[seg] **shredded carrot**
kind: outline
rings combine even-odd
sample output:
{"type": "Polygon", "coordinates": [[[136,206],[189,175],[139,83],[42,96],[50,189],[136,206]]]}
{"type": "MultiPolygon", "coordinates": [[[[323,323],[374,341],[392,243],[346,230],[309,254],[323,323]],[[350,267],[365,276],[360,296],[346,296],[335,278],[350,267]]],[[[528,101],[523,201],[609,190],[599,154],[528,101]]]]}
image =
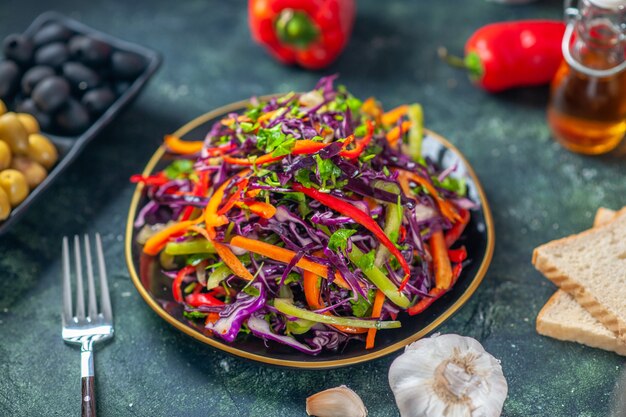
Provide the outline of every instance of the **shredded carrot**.
{"type": "Polygon", "coordinates": [[[381,121],[384,125],[389,126],[396,124],[398,120],[406,114],[409,105],[401,105],[393,109],[384,113],[381,117],[381,121]]]}
{"type": "MultiPolygon", "coordinates": [[[[227,118],[225,118],[221,120],[221,124],[225,126],[231,127],[235,122],[235,119],[231,117],[227,118]]],[[[236,120],[236,121],[241,122],[250,122],[252,121],[248,116],[244,115],[239,115],[236,120]]]]}
{"type": "Polygon", "coordinates": [[[257,123],[261,124],[265,122],[270,120],[277,112],[277,110],[272,110],[274,111],[271,111],[264,113],[258,117],[257,122],[257,123]]]}
{"type": "MultiPolygon", "coordinates": [[[[237,235],[232,238],[230,244],[232,245],[287,264],[296,256],[296,252],[264,242],[237,235]]],[[[310,260],[303,257],[295,266],[314,273],[323,277],[328,277],[328,269],[326,266],[310,260]]],[[[344,288],[351,289],[340,274],[336,273],[334,282],[344,288]]]]}
{"type": "Polygon", "coordinates": [[[210,235],[214,238],[214,233],[213,228],[221,226],[229,222],[225,215],[217,215],[218,208],[224,196],[226,188],[234,178],[247,176],[251,171],[248,169],[242,171],[224,182],[212,195],[207,204],[204,215],[205,224],[210,235]]]}
{"type": "Polygon", "coordinates": [[[224,155],[223,158],[224,162],[234,165],[251,166],[255,165],[256,166],[275,162],[280,160],[284,158],[285,156],[274,157],[270,154],[266,154],[253,159],[245,158],[238,158],[232,157],[228,155],[224,155]]]}
{"type": "Polygon", "coordinates": [[[435,273],[435,283],[436,287],[446,290],[451,287],[453,277],[452,274],[452,270],[444,235],[442,230],[438,230],[432,234],[429,240],[432,258],[433,258],[433,266],[435,273]]]}
{"type": "MultiPolygon", "coordinates": [[[[448,201],[442,198],[430,181],[415,173],[407,171],[401,171],[400,176],[405,176],[409,179],[417,183],[421,186],[425,188],[428,193],[435,199],[442,215],[454,223],[460,221],[461,217],[452,204],[448,201]]],[[[401,181],[401,186],[404,192],[404,187],[401,181]]]]}
{"type": "Polygon", "coordinates": [[[370,97],[364,101],[361,107],[361,111],[366,114],[372,116],[377,124],[380,124],[383,111],[380,105],[373,97],[370,97]]]}
{"type": "MultiPolygon", "coordinates": [[[[377,290],[372,308],[372,313],[371,317],[374,319],[380,318],[381,313],[385,298],[384,292],[377,290]]],[[[377,329],[373,328],[369,328],[367,332],[366,343],[365,349],[373,349],[374,345],[377,329]]]]}
{"type": "Polygon", "coordinates": [[[168,150],[175,153],[182,155],[189,155],[199,153],[202,149],[205,144],[201,141],[183,141],[179,138],[175,136],[171,135],[165,135],[164,142],[168,150]]]}
{"type": "Polygon", "coordinates": [[[235,255],[228,246],[224,245],[224,244],[213,241],[213,244],[218,255],[225,264],[227,266],[231,269],[234,274],[246,280],[250,281],[254,279],[253,276],[235,255]]]}
{"type": "Polygon", "coordinates": [[[268,219],[272,218],[276,212],[276,207],[268,203],[253,200],[251,201],[238,201],[234,204],[239,207],[246,207],[251,212],[258,215],[263,218],[268,219]]]}
{"type": "Polygon", "coordinates": [[[214,324],[220,318],[219,313],[215,312],[209,312],[205,320],[205,325],[212,324],[214,324]]]}
{"type": "Polygon", "coordinates": [[[246,187],[248,183],[248,179],[242,179],[238,182],[237,182],[231,195],[223,206],[217,212],[218,215],[222,215],[228,212],[235,204],[237,202],[241,199],[241,191],[246,187]]]}
{"type": "Polygon", "coordinates": [[[184,233],[192,226],[197,224],[201,221],[202,217],[201,215],[199,218],[192,220],[185,221],[173,224],[163,229],[156,233],[147,240],[142,251],[145,253],[152,256],[156,256],[165,246],[170,238],[184,233]]]}
{"type": "Polygon", "coordinates": [[[400,127],[396,126],[387,132],[386,137],[387,141],[393,146],[395,146],[397,142],[409,129],[412,123],[408,121],[403,121],[400,127]]]}

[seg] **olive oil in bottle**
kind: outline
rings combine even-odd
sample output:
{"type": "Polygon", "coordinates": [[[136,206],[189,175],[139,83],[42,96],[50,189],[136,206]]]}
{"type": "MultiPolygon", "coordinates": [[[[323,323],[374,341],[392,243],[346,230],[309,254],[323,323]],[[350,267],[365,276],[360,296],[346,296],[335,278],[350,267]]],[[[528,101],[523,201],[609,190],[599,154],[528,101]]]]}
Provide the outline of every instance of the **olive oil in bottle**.
{"type": "Polygon", "coordinates": [[[601,154],[614,149],[622,140],[626,132],[626,63],[625,56],[626,0],[581,0],[580,11],[568,7],[565,12],[573,18],[568,25],[564,40],[563,51],[565,59],[552,82],[550,102],[548,108],[548,123],[555,137],[563,146],[572,151],[585,154],[601,154]],[[575,30],[576,34],[573,44],[570,39],[575,30]]]}

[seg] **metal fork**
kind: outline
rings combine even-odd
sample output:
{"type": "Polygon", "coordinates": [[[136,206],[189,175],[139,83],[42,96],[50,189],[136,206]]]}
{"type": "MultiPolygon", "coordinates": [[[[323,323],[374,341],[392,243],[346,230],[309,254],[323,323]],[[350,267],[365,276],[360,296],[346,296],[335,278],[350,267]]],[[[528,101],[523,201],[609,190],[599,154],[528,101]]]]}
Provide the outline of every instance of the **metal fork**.
{"type": "Polygon", "coordinates": [[[84,234],[84,262],[86,266],[88,294],[88,311],[86,316],[83,289],[83,269],[81,257],[81,244],[79,236],[74,236],[74,266],[76,305],[74,313],[72,307],[72,290],[70,260],[70,248],[68,237],[64,237],[62,244],[63,281],[62,337],[66,343],[81,345],[81,377],[82,395],[81,408],[83,417],[96,417],[96,412],[94,364],[93,359],[93,347],[94,343],[112,338],[114,333],[112,311],[108,288],[106,271],[100,235],[95,234],[98,273],[100,284],[100,313],[96,301],[96,294],[89,236],[84,234]]]}

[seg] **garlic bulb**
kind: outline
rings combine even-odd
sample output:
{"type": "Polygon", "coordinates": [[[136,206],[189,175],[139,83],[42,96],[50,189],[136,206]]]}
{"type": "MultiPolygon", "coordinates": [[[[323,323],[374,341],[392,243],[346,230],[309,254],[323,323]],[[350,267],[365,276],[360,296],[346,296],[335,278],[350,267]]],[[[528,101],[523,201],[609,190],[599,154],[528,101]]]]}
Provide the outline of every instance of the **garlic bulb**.
{"type": "Polygon", "coordinates": [[[367,411],[360,397],[353,391],[344,385],[326,390],[313,395],[307,398],[306,403],[306,411],[308,416],[327,417],[367,417],[367,411]]]}
{"type": "Polygon", "coordinates": [[[436,334],[429,338],[419,340],[407,346],[404,353],[393,362],[389,371],[389,383],[394,394],[401,417],[495,417],[500,416],[508,388],[499,361],[485,351],[481,344],[474,339],[453,334],[443,335],[436,334]]]}

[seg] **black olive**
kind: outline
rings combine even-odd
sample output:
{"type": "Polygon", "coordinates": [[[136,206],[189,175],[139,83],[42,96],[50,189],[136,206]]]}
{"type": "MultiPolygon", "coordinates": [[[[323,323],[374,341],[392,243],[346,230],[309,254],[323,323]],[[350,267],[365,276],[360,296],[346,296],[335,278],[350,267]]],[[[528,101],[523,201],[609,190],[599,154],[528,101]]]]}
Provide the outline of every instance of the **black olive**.
{"type": "Polygon", "coordinates": [[[0,99],[6,100],[8,98],[14,93],[17,88],[19,84],[19,77],[20,73],[19,68],[13,61],[2,61],[0,64],[0,99]]]}
{"type": "Polygon", "coordinates": [[[30,63],[33,53],[33,43],[27,38],[20,34],[11,34],[4,39],[3,46],[3,50],[6,57],[22,65],[30,63]]]}
{"type": "Polygon", "coordinates": [[[70,87],[68,81],[59,76],[50,76],[39,82],[35,87],[32,93],[32,98],[36,103],[38,108],[47,113],[51,113],[55,111],[67,101],[70,95],[70,87]]]}
{"type": "Polygon", "coordinates": [[[111,57],[111,65],[114,77],[121,79],[134,79],[142,72],[145,66],[145,60],[139,55],[131,52],[115,51],[111,57]]]}
{"type": "Polygon", "coordinates": [[[35,63],[39,65],[46,65],[50,66],[54,68],[60,68],[62,64],[68,60],[69,53],[67,47],[64,43],[60,42],[56,42],[40,47],[35,53],[35,63]]]}
{"type": "Polygon", "coordinates": [[[115,93],[119,96],[120,96],[130,87],[131,83],[127,81],[123,81],[115,83],[114,88],[115,93]]]}
{"type": "Polygon", "coordinates": [[[72,35],[72,31],[66,27],[59,23],[52,22],[45,25],[37,31],[34,35],[32,39],[36,48],[49,43],[62,41],[63,42],[67,41],[72,35]]]}
{"type": "Polygon", "coordinates": [[[21,81],[21,85],[23,93],[28,96],[31,94],[35,86],[42,80],[46,78],[55,74],[54,70],[50,67],[46,66],[34,66],[29,69],[23,76],[21,81]]]}
{"type": "Polygon", "coordinates": [[[111,46],[101,41],[85,35],[78,35],[71,38],[69,42],[69,49],[73,58],[78,61],[90,66],[95,67],[101,66],[107,63],[111,54],[111,46]]]}
{"type": "Polygon", "coordinates": [[[93,70],[80,63],[74,62],[66,62],[63,66],[62,73],[75,91],[83,91],[91,89],[100,84],[100,76],[93,70]]]}
{"type": "Polygon", "coordinates": [[[84,106],[90,114],[94,115],[98,115],[102,113],[114,102],[116,97],[112,90],[108,87],[103,87],[95,89],[89,91],[83,96],[81,101],[84,106]]]}
{"type": "Polygon", "coordinates": [[[37,120],[40,126],[41,130],[50,130],[51,126],[51,117],[47,114],[38,109],[35,103],[32,99],[27,99],[16,105],[16,112],[21,113],[28,113],[34,116],[37,120]]]}
{"type": "Polygon", "coordinates": [[[59,111],[56,115],[56,123],[60,130],[66,134],[76,134],[82,132],[89,124],[89,115],[86,109],[80,103],[73,99],[70,99],[59,111]]]}

